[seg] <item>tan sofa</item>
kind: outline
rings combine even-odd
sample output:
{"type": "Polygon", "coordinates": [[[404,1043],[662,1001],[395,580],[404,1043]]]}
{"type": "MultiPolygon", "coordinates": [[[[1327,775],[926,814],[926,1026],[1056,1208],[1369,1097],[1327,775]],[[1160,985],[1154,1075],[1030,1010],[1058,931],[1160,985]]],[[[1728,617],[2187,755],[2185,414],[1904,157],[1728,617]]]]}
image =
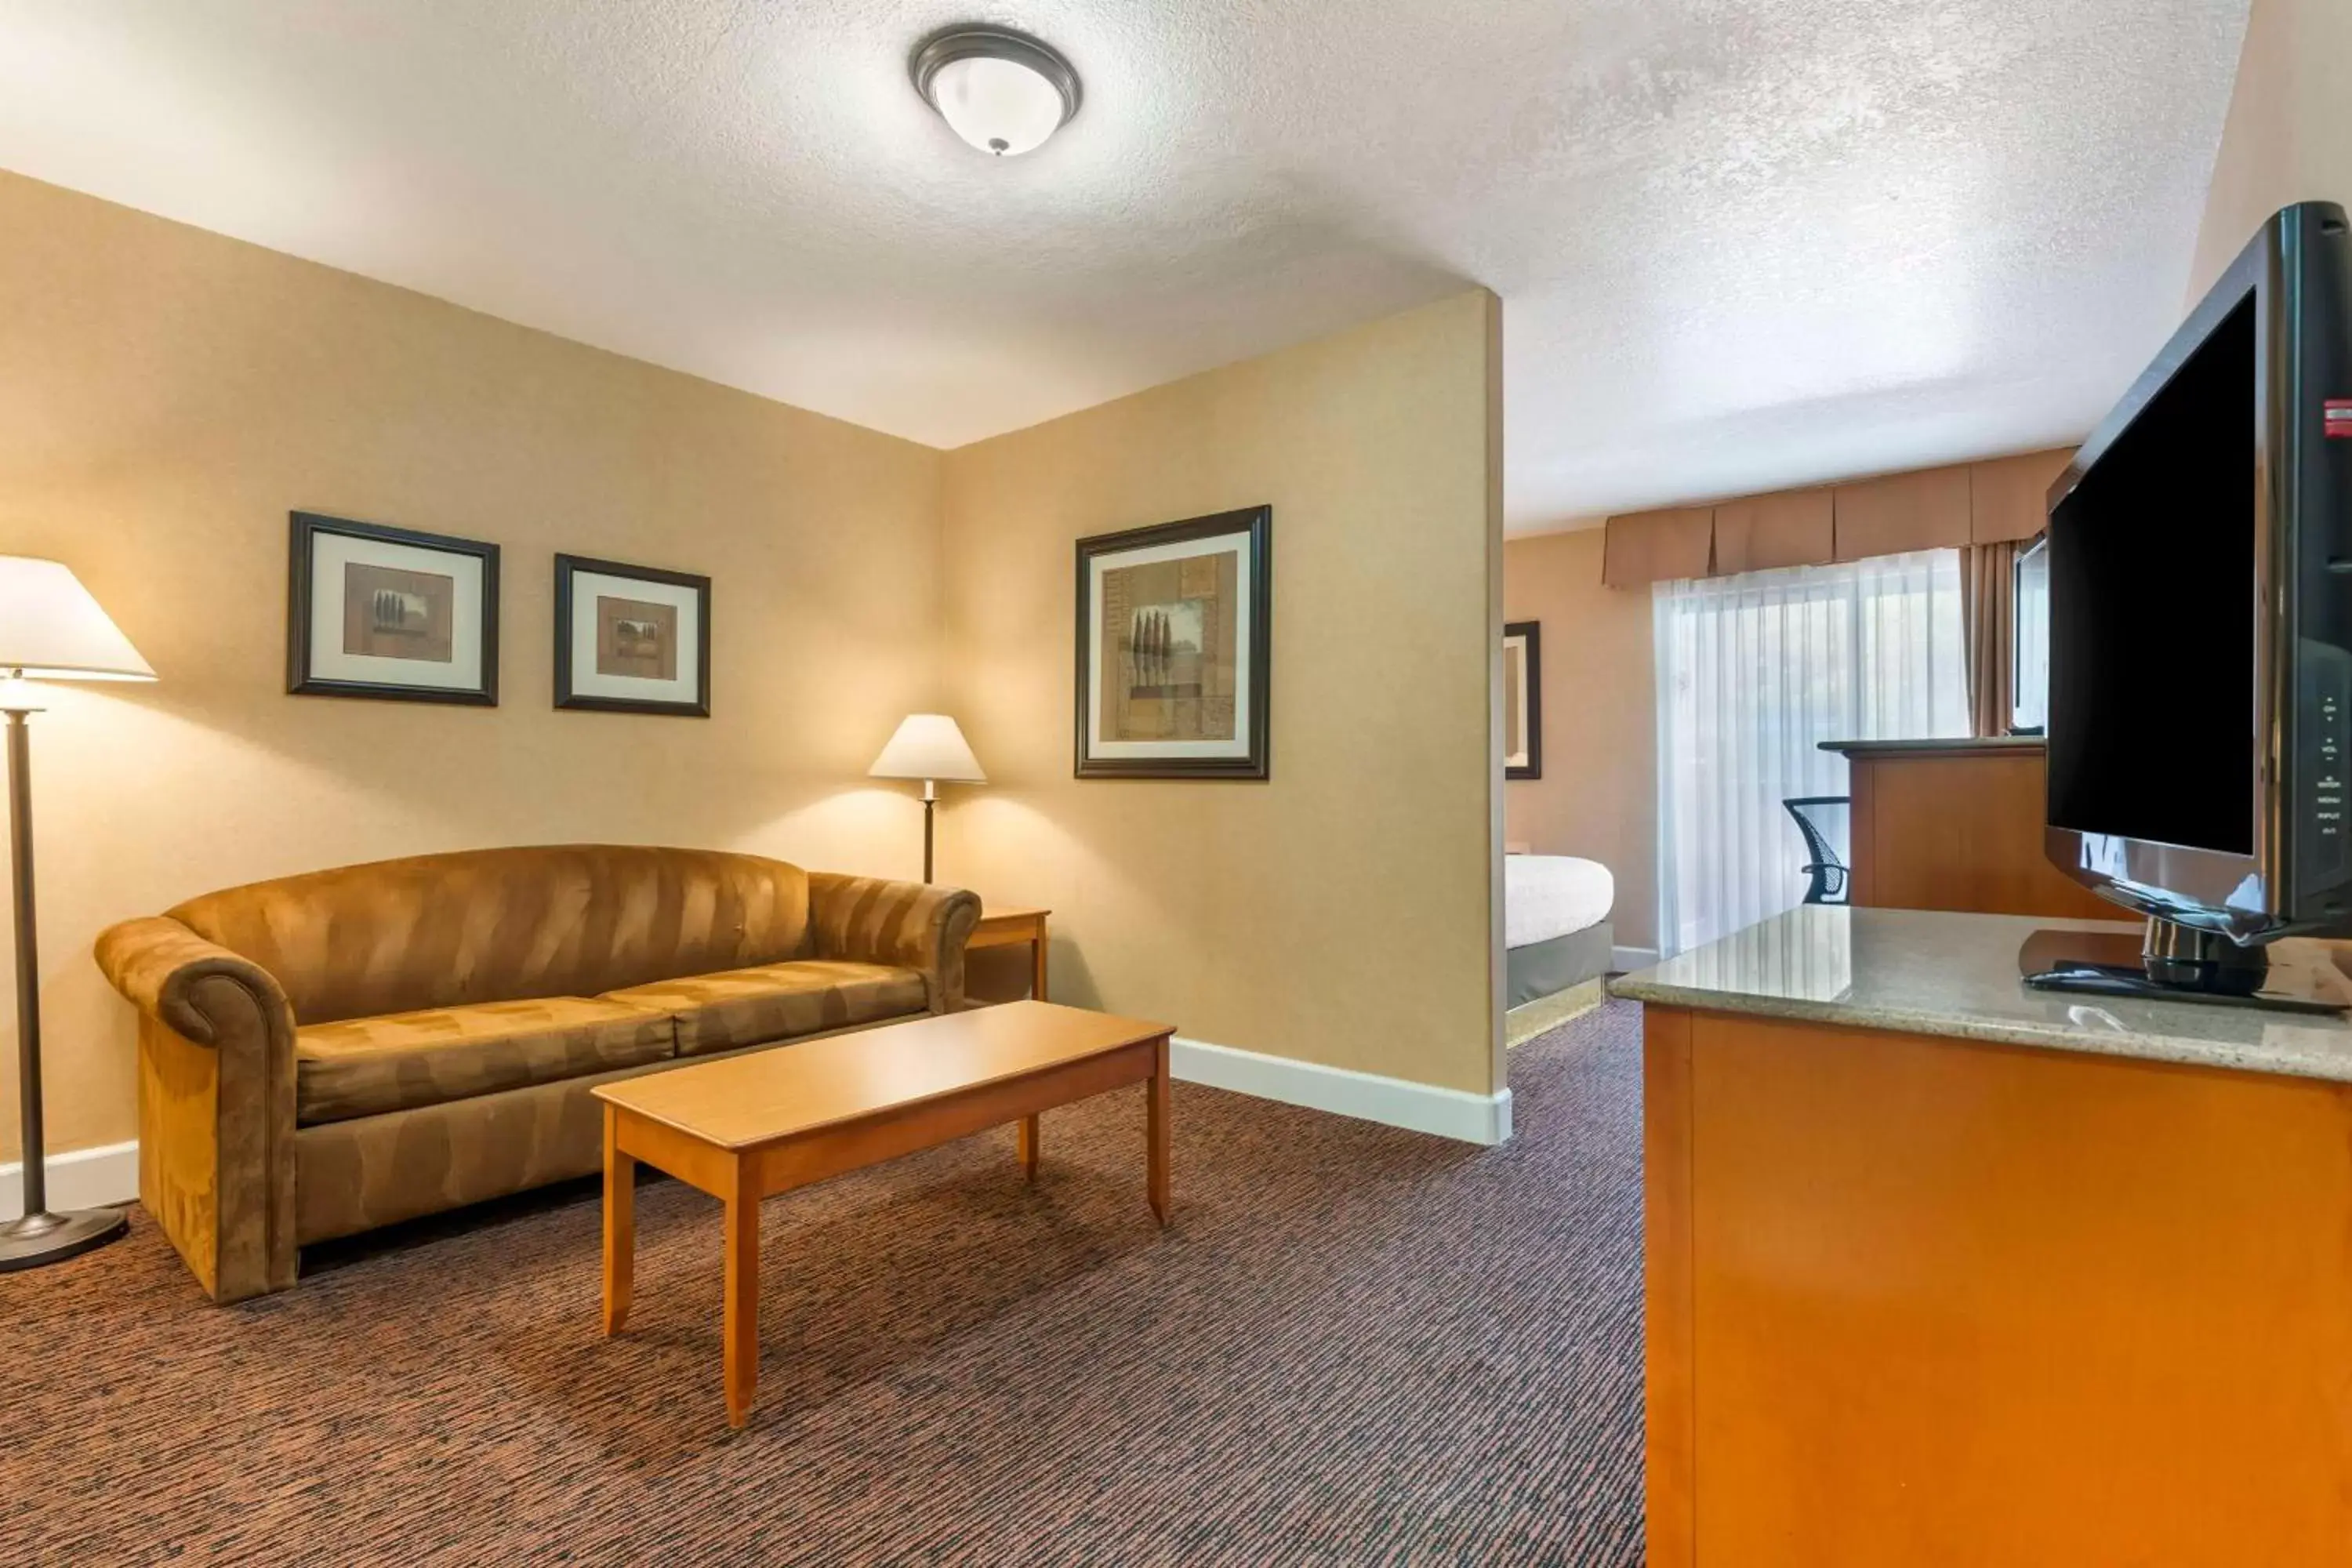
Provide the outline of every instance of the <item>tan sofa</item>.
{"type": "Polygon", "coordinates": [[[588,1173],[601,1165],[601,1119],[590,1086],[674,1064],[961,1006],[965,948],[981,908],[966,891],[819,873],[751,856],[669,848],[581,846],[471,851],[356,866],[219,891],[107,930],[95,947],[99,965],[138,1010],[142,1200],[212,1296],[227,1302],[291,1286],[301,1246],[588,1173]]]}

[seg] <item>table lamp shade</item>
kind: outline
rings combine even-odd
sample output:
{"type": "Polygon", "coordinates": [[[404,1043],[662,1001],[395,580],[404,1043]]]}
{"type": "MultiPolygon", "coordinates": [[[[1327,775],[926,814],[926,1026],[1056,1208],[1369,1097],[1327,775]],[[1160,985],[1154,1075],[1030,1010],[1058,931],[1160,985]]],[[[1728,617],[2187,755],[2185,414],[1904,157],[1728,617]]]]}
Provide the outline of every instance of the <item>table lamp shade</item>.
{"type": "Polygon", "coordinates": [[[0,556],[0,674],[20,670],[29,679],[153,680],[154,671],[66,565],[53,561],[20,556],[0,556]]]}
{"type": "Polygon", "coordinates": [[[871,777],[985,784],[985,775],[955,721],[948,715],[918,713],[904,719],[870,770],[871,777]]]}

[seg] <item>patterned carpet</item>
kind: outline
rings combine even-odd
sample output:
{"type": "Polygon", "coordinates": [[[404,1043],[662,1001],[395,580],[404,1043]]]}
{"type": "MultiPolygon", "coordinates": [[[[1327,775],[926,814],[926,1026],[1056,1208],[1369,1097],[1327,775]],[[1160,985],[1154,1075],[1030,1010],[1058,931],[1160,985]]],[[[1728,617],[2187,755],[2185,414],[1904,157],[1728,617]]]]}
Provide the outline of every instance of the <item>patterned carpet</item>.
{"type": "Polygon", "coordinates": [[[1638,1009],[1613,1002],[1512,1053],[1517,1141],[1488,1152],[1181,1084],[1175,1089],[1177,1221],[1160,1234],[1143,1204],[1141,1098],[1133,1091],[1046,1115],[1040,1184],[1024,1188],[1004,1131],[768,1203],[763,1215],[763,1386],[751,1426],[730,1435],[720,1405],[717,1206],[676,1182],[642,1190],[635,1317],[624,1341],[597,1334],[599,1204],[585,1185],[309,1258],[298,1290],[228,1310],[206,1306],[143,1215],[127,1242],[51,1270],[0,1278],[0,1484],[8,1563],[1637,1563],[1641,1526],[1638,1009]]]}

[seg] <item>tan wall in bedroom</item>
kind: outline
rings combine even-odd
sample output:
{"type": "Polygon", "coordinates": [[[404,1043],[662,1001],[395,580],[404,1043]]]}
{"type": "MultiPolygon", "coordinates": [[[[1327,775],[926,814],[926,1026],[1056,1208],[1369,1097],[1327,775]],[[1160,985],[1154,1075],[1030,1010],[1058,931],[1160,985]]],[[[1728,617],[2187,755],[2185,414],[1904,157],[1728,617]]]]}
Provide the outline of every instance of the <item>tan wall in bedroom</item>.
{"type": "Polygon", "coordinates": [[[2193,266],[2189,301],[2196,302],[2259,228],[2280,207],[2305,200],[2327,200],[2352,206],[2352,139],[2345,120],[2352,106],[2352,6],[2342,0],[2253,0],[2235,88],[2222,138],[2193,266]]]}
{"type": "MultiPolygon", "coordinates": [[[[134,1136],[131,1017],[91,963],[90,942],[104,924],[244,879],[398,854],[508,843],[600,839],[742,847],[847,870],[915,875],[920,817],[908,796],[867,787],[863,773],[899,715],[936,701],[940,453],[65,191],[0,174],[0,551],[68,561],[162,675],[153,687],[59,686],[34,736],[50,1148],[68,1151],[134,1136]],[[503,544],[502,706],[483,710],[284,695],[288,510],[300,507],[503,544]],[[551,554],[559,549],[712,575],[715,716],[708,721],[555,711],[551,708],[551,554]]],[[[16,1158],[15,1072],[0,1073],[0,1158],[16,1158]]],[[[0,1007],[14,1062],[13,995],[0,1007]]]]}
{"type": "Polygon", "coordinates": [[[1601,585],[1602,530],[1589,530],[1510,540],[1504,551],[1505,619],[1541,623],[1544,777],[1505,784],[1506,837],[1539,853],[1578,856],[1607,865],[1616,879],[1615,941],[1623,946],[1655,946],[1655,777],[1654,653],[1650,591],[1611,589],[1601,585]]]}
{"type": "Polygon", "coordinates": [[[1494,795],[1499,775],[1490,677],[1498,656],[1491,592],[1501,527],[1493,483],[1497,301],[1481,290],[956,451],[947,458],[945,542],[950,696],[992,783],[956,795],[943,816],[940,873],[994,900],[1044,902],[1055,910],[1055,990],[1061,999],[1162,1019],[1207,1042],[1481,1093],[1496,1082],[1494,795]],[[1269,784],[1073,779],[1074,542],[1085,536],[1260,504],[1274,508],[1272,780],[1269,784]]]}

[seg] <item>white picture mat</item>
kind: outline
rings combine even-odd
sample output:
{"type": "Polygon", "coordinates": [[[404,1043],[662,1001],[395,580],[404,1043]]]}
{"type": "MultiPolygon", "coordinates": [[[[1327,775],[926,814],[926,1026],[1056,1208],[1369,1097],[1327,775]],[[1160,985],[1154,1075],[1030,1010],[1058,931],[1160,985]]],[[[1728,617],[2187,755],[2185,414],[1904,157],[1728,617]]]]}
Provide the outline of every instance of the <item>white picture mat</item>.
{"type": "Polygon", "coordinates": [[[575,569],[571,577],[571,657],[572,691],[574,696],[690,703],[700,701],[700,591],[696,587],[575,569]],[[674,680],[603,674],[596,668],[597,623],[596,600],[604,596],[672,605],[677,610],[677,678],[674,680]]]}
{"type": "Polygon", "coordinates": [[[483,687],[483,634],[486,611],[481,557],[319,530],[310,533],[310,616],[308,676],[313,679],[474,691],[483,687]],[[343,651],[346,568],[356,563],[444,575],[455,581],[451,659],[447,663],[352,654],[343,651]]]}
{"type": "Polygon", "coordinates": [[[1508,716],[1516,724],[1520,741],[1519,748],[1505,755],[1505,765],[1508,767],[1525,767],[1532,764],[1528,747],[1531,731],[1531,713],[1527,679],[1527,637],[1524,633],[1507,636],[1504,641],[1504,653],[1507,668],[1517,679],[1506,684],[1514,696],[1517,711],[1508,716]]]}
{"type": "Polygon", "coordinates": [[[1087,710],[1087,755],[1091,759],[1246,759],[1250,754],[1255,626],[1250,531],[1244,531],[1162,545],[1097,554],[1089,559],[1088,649],[1088,699],[1087,710]],[[1103,598],[1105,575],[1110,570],[1228,552],[1237,554],[1234,721],[1234,735],[1229,740],[1120,742],[1101,737],[1103,598]]]}

